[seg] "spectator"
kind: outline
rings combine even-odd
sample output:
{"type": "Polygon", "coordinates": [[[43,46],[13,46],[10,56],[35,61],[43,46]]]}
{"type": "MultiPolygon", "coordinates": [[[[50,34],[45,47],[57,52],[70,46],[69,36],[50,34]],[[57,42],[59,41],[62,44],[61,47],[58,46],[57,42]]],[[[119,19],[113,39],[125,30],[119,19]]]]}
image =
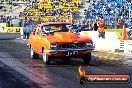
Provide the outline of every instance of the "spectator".
{"type": "Polygon", "coordinates": [[[95,22],[93,27],[94,31],[97,31],[98,29],[97,22],[95,22]]]}
{"type": "Polygon", "coordinates": [[[101,36],[104,40],[105,36],[105,29],[104,31],[105,24],[103,19],[100,19],[97,23],[98,27],[98,31],[99,33],[98,37],[101,38],[101,36]]]}
{"type": "MultiPolygon", "coordinates": [[[[114,19],[113,21],[113,18],[119,17],[119,18],[121,21],[121,23],[124,21],[128,20],[129,14],[129,10],[128,12],[129,5],[121,0],[115,0],[117,1],[113,0],[99,0],[101,1],[93,0],[95,1],[91,1],[87,12],[86,13],[88,17],[85,19],[90,19],[88,18],[93,19],[91,18],[95,19],[95,17],[100,15],[106,20],[108,20],[108,22],[106,22],[108,26],[111,26],[112,28],[115,27],[116,20],[114,19]],[[124,20],[121,20],[122,19],[124,20]]],[[[132,20],[128,21],[131,22],[131,21],[132,20]]]]}
{"type": "Polygon", "coordinates": [[[8,19],[7,24],[9,28],[10,26],[10,19],[8,19]]]}
{"type": "Polygon", "coordinates": [[[22,20],[19,20],[19,27],[22,27],[22,20]]]}

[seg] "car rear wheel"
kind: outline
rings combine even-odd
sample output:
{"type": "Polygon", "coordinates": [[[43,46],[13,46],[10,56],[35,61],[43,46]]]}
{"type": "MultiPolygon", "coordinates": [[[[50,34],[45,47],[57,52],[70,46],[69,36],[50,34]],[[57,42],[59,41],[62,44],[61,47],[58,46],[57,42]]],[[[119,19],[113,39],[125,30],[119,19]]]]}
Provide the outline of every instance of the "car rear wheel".
{"type": "Polygon", "coordinates": [[[34,59],[38,59],[39,58],[39,54],[35,53],[33,49],[31,47],[31,58],[34,59]]]}
{"type": "Polygon", "coordinates": [[[91,60],[91,53],[87,53],[89,54],[85,55],[82,57],[85,65],[89,65],[89,64],[91,60]]]}
{"type": "Polygon", "coordinates": [[[46,49],[43,49],[43,56],[42,57],[44,61],[47,65],[50,65],[51,63],[50,59],[46,52],[46,49]]]}

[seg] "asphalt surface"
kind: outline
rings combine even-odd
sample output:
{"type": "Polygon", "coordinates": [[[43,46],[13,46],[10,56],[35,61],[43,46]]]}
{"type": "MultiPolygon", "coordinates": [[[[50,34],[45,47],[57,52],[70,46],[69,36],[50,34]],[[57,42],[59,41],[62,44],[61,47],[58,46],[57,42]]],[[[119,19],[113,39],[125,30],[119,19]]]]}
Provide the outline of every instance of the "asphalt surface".
{"type": "Polygon", "coordinates": [[[28,88],[31,86],[27,85],[21,81],[20,82],[19,78],[15,77],[18,76],[22,78],[24,78],[24,76],[19,73],[18,73],[14,70],[8,66],[0,62],[0,88],[28,88]],[[14,76],[14,72],[16,74],[16,73],[20,75],[15,75],[14,76]],[[9,73],[12,72],[13,74],[9,73]]]}
{"type": "MultiPolygon", "coordinates": [[[[30,57],[30,50],[27,46],[26,44],[26,40],[23,40],[19,39],[20,35],[21,34],[0,34],[0,88],[46,88],[131,88],[132,86],[132,82],[131,82],[127,84],[103,84],[88,84],[80,85],[76,80],[77,68],[81,65],[83,65],[83,63],[81,59],[74,59],[72,58],[69,64],[64,64],[63,62],[59,61],[54,61],[53,64],[54,65],[46,66],[44,63],[42,59],[40,59],[32,60],[30,57]]],[[[126,64],[118,65],[118,63],[112,62],[112,64],[110,63],[100,61],[94,58],[89,66],[83,66],[87,73],[88,74],[127,74],[132,75],[132,64],[130,63],[126,64]]]]}

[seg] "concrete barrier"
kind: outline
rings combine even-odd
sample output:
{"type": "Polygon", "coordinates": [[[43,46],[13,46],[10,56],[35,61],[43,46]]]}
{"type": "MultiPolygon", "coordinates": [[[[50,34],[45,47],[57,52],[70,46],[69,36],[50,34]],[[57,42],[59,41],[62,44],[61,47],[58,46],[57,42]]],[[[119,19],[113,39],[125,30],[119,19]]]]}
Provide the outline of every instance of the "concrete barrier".
{"type": "Polygon", "coordinates": [[[120,40],[116,40],[106,39],[93,39],[93,43],[95,46],[95,50],[100,51],[110,51],[115,52],[116,49],[119,49],[120,45],[120,40]]]}
{"type": "MultiPolygon", "coordinates": [[[[82,35],[91,37],[93,39],[98,39],[98,32],[96,31],[81,31],[80,34],[82,35]]],[[[113,39],[111,40],[115,39],[113,40],[118,39],[118,37],[116,33],[114,32],[105,32],[105,39],[113,39]]]]}
{"type": "Polygon", "coordinates": [[[105,32],[105,39],[99,39],[98,36],[98,32],[96,31],[81,31],[80,34],[85,36],[89,36],[91,39],[92,37],[93,43],[95,46],[95,50],[102,51],[100,50],[106,51],[110,51],[115,52],[116,48],[117,49],[119,50],[120,46],[120,40],[118,40],[118,38],[115,32],[105,32]]]}
{"type": "Polygon", "coordinates": [[[88,36],[92,38],[93,42],[93,43],[95,46],[95,50],[100,51],[106,51],[119,52],[123,52],[128,54],[132,54],[132,41],[130,40],[119,40],[117,34],[114,32],[106,32],[105,35],[105,39],[99,39],[98,36],[98,32],[96,31],[83,31],[79,33],[84,36],[88,36]]]}
{"type": "Polygon", "coordinates": [[[105,51],[118,52],[123,52],[127,54],[131,54],[132,56],[132,41],[130,40],[118,40],[104,39],[93,39],[93,43],[95,46],[95,50],[100,51],[105,51]]]}
{"type": "Polygon", "coordinates": [[[132,55],[132,41],[130,40],[125,40],[125,41],[124,45],[125,43],[124,48],[124,53],[126,53],[132,55]]]}

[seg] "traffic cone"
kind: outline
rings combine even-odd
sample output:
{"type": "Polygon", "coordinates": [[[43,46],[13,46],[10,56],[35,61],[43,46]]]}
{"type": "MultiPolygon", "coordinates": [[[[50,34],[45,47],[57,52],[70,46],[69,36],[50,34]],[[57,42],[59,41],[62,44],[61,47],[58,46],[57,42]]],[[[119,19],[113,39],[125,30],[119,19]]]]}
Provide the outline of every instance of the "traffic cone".
{"type": "Polygon", "coordinates": [[[122,38],[120,39],[124,40],[127,40],[128,38],[125,25],[123,27],[122,34],[122,38]]]}

